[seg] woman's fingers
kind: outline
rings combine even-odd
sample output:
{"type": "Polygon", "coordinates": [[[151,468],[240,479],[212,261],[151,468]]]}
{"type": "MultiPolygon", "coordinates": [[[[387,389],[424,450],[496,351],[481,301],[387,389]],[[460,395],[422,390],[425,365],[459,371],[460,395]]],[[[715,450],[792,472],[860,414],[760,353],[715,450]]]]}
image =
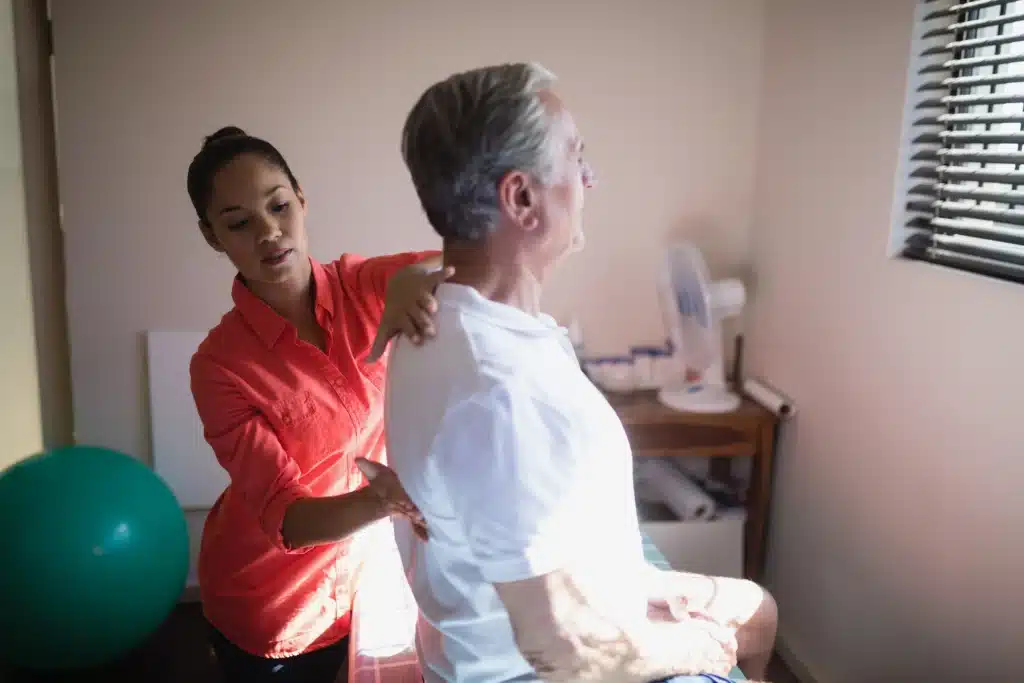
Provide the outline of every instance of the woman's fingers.
{"type": "Polygon", "coordinates": [[[356,458],[355,462],[360,471],[365,475],[374,489],[384,502],[385,508],[390,514],[403,516],[409,520],[412,525],[417,536],[424,540],[428,537],[426,522],[425,518],[403,489],[394,471],[382,464],[363,458],[356,458]]]}
{"type": "Polygon", "coordinates": [[[428,540],[428,534],[426,521],[422,514],[411,502],[399,501],[392,501],[390,505],[392,513],[406,518],[411,524],[416,535],[423,540],[428,540]]]}
{"type": "Polygon", "coordinates": [[[422,308],[418,308],[408,314],[409,320],[418,333],[423,337],[433,337],[435,333],[435,329],[433,321],[433,315],[422,308]]]}
{"type": "Polygon", "coordinates": [[[436,287],[438,285],[452,277],[455,272],[454,266],[446,266],[428,275],[426,279],[430,290],[433,291],[436,287]]]}
{"type": "Polygon", "coordinates": [[[409,313],[403,317],[403,318],[400,324],[400,330],[402,334],[415,344],[419,345],[422,341],[422,335],[413,317],[409,313]]]}
{"type": "Polygon", "coordinates": [[[438,304],[436,298],[429,292],[425,291],[420,294],[417,302],[419,307],[429,315],[435,315],[438,309],[438,304]]]}
{"type": "Polygon", "coordinates": [[[384,466],[378,463],[362,457],[355,458],[355,463],[358,468],[367,479],[368,481],[372,481],[384,470],[384,466]]]}

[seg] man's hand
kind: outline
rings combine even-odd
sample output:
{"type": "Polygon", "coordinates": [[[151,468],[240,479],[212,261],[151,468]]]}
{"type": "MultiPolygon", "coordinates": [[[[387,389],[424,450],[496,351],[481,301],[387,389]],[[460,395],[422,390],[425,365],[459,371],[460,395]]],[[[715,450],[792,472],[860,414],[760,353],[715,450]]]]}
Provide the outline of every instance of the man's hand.
{"type": "Polygon", "coordinates": [[[735,627],[720,623],[703,610],[688,607],[685,597],[651,599],[648,603],[648,618],[653,622],[665,622],[679,625],[680,649],[692,652],[694,666],[699,667],[703,661],[716,662],[726,670],[720,672],[717,667],[699,673],[728,673],[737,662],[738,646],[735,627]]]}
{"type": "Polygon", "coordinates": [[[391,339],[399,334],[403,334],[415,344],[420,344],[426,338],[435,335],[433,319],[438,307],[434,294],[436,287],[454,274],[454,268],[450,267],[429,271],[421,264],[414,264],[398,271],[388,281],[384,312],[367,361],[375,362],[384,354],[391,339]]]}
{"type": "Polygon", "coordinates": [[[423,540],[428,540],[428,534],[425,519],[415,505],[409,498],[394,471],[384,465],[362,458],[357,458],[355,462],[357,466],[367,479],[369,483],[368,487],[378,498],[388,514],[402,516],[409,520],[417,536],[423,540]]]}
{"type": "Polygon", "coordinates": [[[738,647],[734,630],[703,618],[689,617],[672,625],[672,638],[677,639],[679,651],[684,654],[683,658],[687,671],[678,673],[693,675],[705,673],[726,676],[736,665],[738,647]]]}

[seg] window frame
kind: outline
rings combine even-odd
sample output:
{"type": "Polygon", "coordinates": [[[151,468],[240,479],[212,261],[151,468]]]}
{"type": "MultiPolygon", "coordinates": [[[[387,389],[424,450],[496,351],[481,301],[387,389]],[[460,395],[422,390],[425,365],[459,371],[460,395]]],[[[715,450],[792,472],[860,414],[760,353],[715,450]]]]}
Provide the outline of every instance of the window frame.
{"type": "MultiPolygon", "coordinates": [[[[915,260],[959,272],[1024,284],[1024,241],[1015,234],[1012,239],[1018,241],[983,240],[989,255],[999,257],[983,259],[967,265],[951,263],[931,256],[932,250],[941,255],[945,244],[952,243],[953,254],[967,254],[979,241],[969,235],[934,228],[933,219],[958,215],[941,203],[955,203],[958,207],[1001,208],[1000,203],[1018,211],[1024,210],[1024,203],[1001,202],[970,196],[963,191],[977,187],[984,191],[988,185],[1024,194],[1024,183],[1007,183],[915,176],[916,171],[953,164],[974,168],[1000,163],[1015,166],[1014,173],[1024,173],[1024,160],[998,162],[948,159],[936,154],[933,159],[927,161],[929,147],[953,149],[945,140],[922,143],[919,138],[930,129],[918,123],[919,119],[954,111],[937,107],[921,108],[922,102],[965,92],[952,89],[925,89],[951,77],[997,75],[1002,65],[988,65],[944,73],[941,69],[930,73],[925,68],[942,64],[947,60],[971,57],[975,46],[954,54],[926,54],[928,48],[977,37],[973,27],[963,34],[929,35],[937,26],[941,27],[940,19],[928,17],[945,8],[968,4],[968,11],[941,20],[957,23],[1024,13],[1023,0],[975,1],[978,7],[971,7],[971,0],[918,0],[915,6],[910,39],[898,155],[887,252],[889,258],[905,261],[915,260]],[[907,241],[914,235],[923,235],[916,242],[928,242],[929,258],[923,258],[907,241]],[[941,184],[956,190],[950,195],[934,187],[941,184]],[[927,193],[915,192],[921,185],[929,188],[927,193]],[[929,203],[936,204],[926,211],[920,207],[929,203]],[[973,73],[980,67],[983,73],[973,73]],[[1015,271],[1008,274],[1000,269],[1015,271]]],[[[1005,42],[1021,60],[1007,66],[1008,74],[1024,75],[1024,19],[1005,23],[998,30],[1001,35],[1004,26],[1012,26],[1021,40],[1005,42]]],[[[931,126],[930,130],[942,133],[958,129],[973,132],[990,131],[993,123],[974,123],[965,128],[931,126]]],[[[1011,87],[1011,95],[1019,100],[1012,103],[1024,119],[1024,85],[1011,87]]],[[[967,141],[969,150],[987,151],[990,145],[1006,144],[998,142],[986,143],[967,141]]],[[[974,88],[993,88],[991,84],[970,86],[967,94],[999,93],[994,89],[975,93],[974,88]]],[[[975,107],[993,105],[971,103],[955,113],[978,113],[975,107]]],[[[1024,237],[1024,225],[1010,223],[1013,230],[1024,237]]],[[[1015,141],[1016,151],[1024,156],[1024,143],[1015,141]]],[[[1024,134],[1024,121],[1018,121],[1018,131],[1024,134]]],[[[1001,225],[1000,221],[992,220],[987,225],[1001,225]]],[[[981,220],[971,216],[965,223],[981,220]]],[[[995,154],[1008,150],[994,149],[995,154]]]]}

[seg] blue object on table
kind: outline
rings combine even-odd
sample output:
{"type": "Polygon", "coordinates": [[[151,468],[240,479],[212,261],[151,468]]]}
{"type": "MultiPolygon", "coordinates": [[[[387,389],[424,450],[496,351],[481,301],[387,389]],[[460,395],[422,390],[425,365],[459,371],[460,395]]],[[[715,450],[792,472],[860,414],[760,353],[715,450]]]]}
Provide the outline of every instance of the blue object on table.
{"type": "MultiPolygon", "coordinates": [[[[684,676],[667,679],[665,683],[673,683],[677,681],[684,681],[688,683],[730,683],[734,681],[746,681],[746,677],[738,667],[734,667],[728,678],[724,678],[708,674],[700,676],[684,676]]],[[[643,552],[646,560],[656,568],[667,570],[672,568],[667,560],[651,539],[647,535],[642,535],[643,543],[643,552]]]]}

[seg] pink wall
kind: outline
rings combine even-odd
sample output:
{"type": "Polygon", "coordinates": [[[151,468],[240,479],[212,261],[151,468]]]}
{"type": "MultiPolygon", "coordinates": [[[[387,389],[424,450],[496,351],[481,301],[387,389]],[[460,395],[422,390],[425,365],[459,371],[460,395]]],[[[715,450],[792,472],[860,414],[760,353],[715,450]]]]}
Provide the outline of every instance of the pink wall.
{"type": "MultiPolygon", "coordinates": [[[[314,256],[328,260],[347,250],[371,254],[436,245],[399,156],[399,134],[406,113],[425,86],[458,70],[509,60],[538,60],[562,77],[561,90],[584,133],[600,185],[588,196],[588,249],[553,282],[546,304],[552,314],[580,316],[588,346],[602,352],[664,337],[653,281],[663,240],[680,232],[694,236],[720,271],[741,269],[748,263],[762,46],[763,0],[643,0],[636,2],[479,2],[472,0],[278,1],[266,0],[52,0],[55,32],[60,186],[64,217],[75,436],[150,459],[141,333],[150,328],[209,329],[230,306],[231,268],[202,242],[184,187],[186,168],[204,136],[224,124],[237,124],[278,144],[305,187],[314,256]]],[[[190,515],[195,543],[203,514],[190,515]]]]}
{"type": "Polygon", "coordinates": [[[307,191],[314,255],[325,260],[347,249],[368,254],[435,245],[397,150],[404,116],[424,87],[456,70],[507,60],[538,60],[554,71],[584,133],[600,186],[588,196],[588,251],[563,271],[547,299],[554,315],[579,314],[590,346],[605,351],[664,337],[653,282],[663,239],[682,230],[697,236],[713,263],[728,269],[748,262],[761,53],[762,0],[719,2],[645,0],[631,3],[481,2],[462,0],[285,3],[268,0],[148,0],[54,0],[61,187],[66,235],[69,328],[76,436],[148,457],[140,332],[153,327],[208,329],[229,306],[230,267],[202,243],[184,187],[185,170],[205,134],[230,122],[278,143],[307,191]]]}
{"type": "Polygon", "coordinates": [[[750,344],[751,366],[791,393],[802,410],[797,423],[787,429],[777,473],[769,577],[778,598],[787,643],[823,683],[939,681],[1006,682],[1020,680],[1024,634],[1024,553],[1021,549],[1024,517],[1020,386],[1024,386],[1024,288],[926,265],[887,259],[915,1],[879,0],[858,3],[811,0],[772,0],[766,13],[766,48],[752,254],[757,279],[750,344]]]}
{"type": "Polygon", "coordinates": [[[55,0],[61,182],[67,244],[68,300],[77,437],[148,456],[140,333],[151,327],[207,328],[228,306],[229,269],[200,240],[183,187],[185,169],[203,134],[230,122],[279,142],[310,196],[315,255],[326,260],[344,249],[371,253],[433,245],[397,152],[401,119],[424,85],[457,69],[512,59],[537,59],[563,77],[562,89],[583,129],[601,182],[588,201],[588,249],[554,284],[547,303],[554,314],[579,313],[590,345],[603,351],[662,335],[652,281],[661,243],[675,234],[694,236],[720,273],[752,269],[749,347],[751,367],[796,397],[801,415],[785,432],[778,470],[769,577],[780,601],[786,644],[823,683],[906,681],[1010,681],[1024,635],[1024,553],[1016,550],[1024,523],[1017,388],[1024,384],[1020,287],[887,258],[914,0],[845,3],[814,0],[647,1],[628,3],[482,3],[465,0],[354,2],[55,0]]]}

